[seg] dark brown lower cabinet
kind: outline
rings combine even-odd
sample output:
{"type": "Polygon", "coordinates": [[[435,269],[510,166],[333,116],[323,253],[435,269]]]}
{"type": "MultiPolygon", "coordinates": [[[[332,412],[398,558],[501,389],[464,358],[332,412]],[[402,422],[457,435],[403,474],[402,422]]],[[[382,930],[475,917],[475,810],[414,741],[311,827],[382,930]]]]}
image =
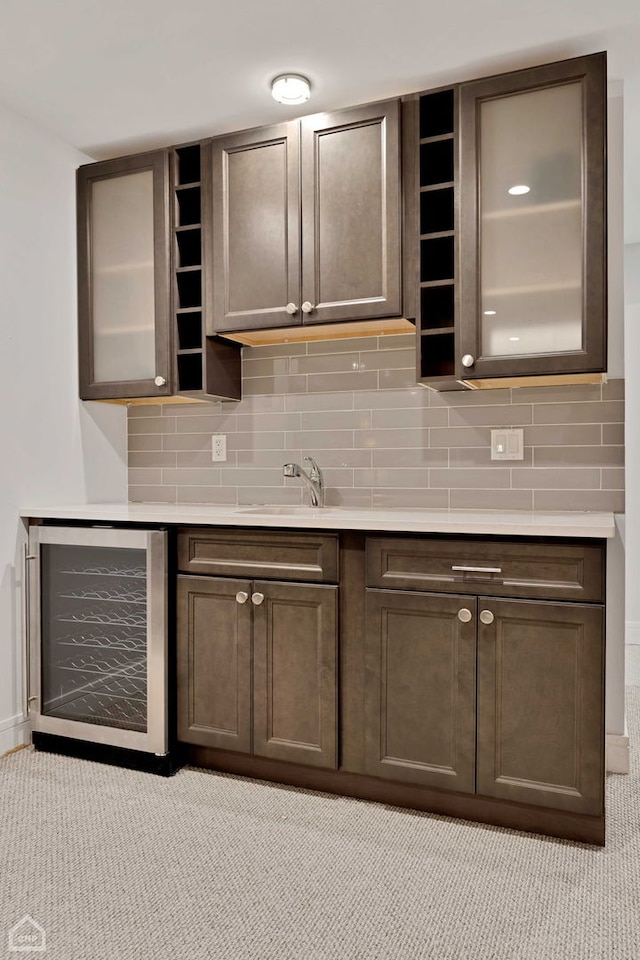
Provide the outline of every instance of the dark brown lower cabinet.
{"type": "Polygon", "coordinates": [[[472,793],[475,787],[475,712],[476,656],[475,598],[458,596],[369,589],[367,595],[365,682],[365,746],[366,772],[378,777],[472,793]]]}
{"type": "Polygon", "coordinates": [[[178,737],[183,742],[316,766],[337,767],[337,586],[289,583],[182,575],[178,577],[178,737]]]}
{"type": "Polygon", "coordinates": [[[479,598],[478,649],[478,711],[477,792],[483,795],[557,809],[595,815],[602,814],[604,789],[603,646],[604,610],[602,606],[565,603],[479,598]]]}
{"type": "Polygon", "coordinates": [[[365,672],[365,745],[366,773],[379,777],[581,814],[602,816],[604,800],[603,645],[604,609],[601,605],[546,602],[368,589],[365,672]]]}

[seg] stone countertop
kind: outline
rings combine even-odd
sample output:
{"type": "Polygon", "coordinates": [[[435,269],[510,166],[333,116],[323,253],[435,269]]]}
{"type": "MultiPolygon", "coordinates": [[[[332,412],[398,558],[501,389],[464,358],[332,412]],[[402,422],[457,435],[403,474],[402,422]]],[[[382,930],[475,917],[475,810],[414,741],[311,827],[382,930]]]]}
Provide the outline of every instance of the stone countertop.
{"type": "Polygon", "coordinates": [[[306,529],[379,531],[424,533],[595,538],[611,538],[615,536],[614,514],[607,512],[576,512],[492,511],[381,508],[371,509],[332,507],[319,508],[287,506],[188,505],[156,503],[97,503],[93,504],[46,506],[26,506],[19,512],[23,518],[106,523],[196,525],[306,529]]]}

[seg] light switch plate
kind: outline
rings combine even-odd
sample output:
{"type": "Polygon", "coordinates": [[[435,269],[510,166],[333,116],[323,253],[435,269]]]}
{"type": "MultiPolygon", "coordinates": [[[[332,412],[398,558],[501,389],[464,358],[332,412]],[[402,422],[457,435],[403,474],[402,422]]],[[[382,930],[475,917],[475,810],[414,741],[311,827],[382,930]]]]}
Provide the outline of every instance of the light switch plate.
{"type": "Polygon", "coordinates": [[[491,430],[491,460],[524,460],[523,428],[514,428],[512,429],[499,429],[491,430]]]}

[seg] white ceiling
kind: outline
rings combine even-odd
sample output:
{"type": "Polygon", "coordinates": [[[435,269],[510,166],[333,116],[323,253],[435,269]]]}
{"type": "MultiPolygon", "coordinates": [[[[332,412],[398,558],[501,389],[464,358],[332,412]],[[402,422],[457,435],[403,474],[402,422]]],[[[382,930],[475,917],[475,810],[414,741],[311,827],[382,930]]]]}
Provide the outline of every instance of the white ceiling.
{"type": "Polygon", "coordinates": [[[390,96],[450,82],[604,49],[609,53],[609,78],[624,81],[626,168],[625,197],[627,242],[640,242],[640,118],[640,3],[635,0],[403,0],[235,0],[223,4],[217,0],[0,0],[0,101],[96,159],[390,96]],[[269,81],[275,74],[289,70],[306,74],[313,83],[313,100],[297,111],[274,104],[269,95],[269,81]]]}

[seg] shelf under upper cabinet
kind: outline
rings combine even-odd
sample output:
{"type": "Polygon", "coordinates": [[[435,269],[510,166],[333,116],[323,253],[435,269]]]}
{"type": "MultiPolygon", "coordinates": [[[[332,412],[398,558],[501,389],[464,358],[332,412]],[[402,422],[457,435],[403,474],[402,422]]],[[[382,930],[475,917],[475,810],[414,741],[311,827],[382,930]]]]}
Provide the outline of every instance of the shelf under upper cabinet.
{"type": "Polygon", "coordinates": [[[530,215],[541,215],[575,210],[581,208],[582,202],[580,198],[558,201],[541,204],[533,204],[526,206],[507,208],[485,212],[481,214],[481,221],[525,216],[530,215]]]}
{"type": "Polygon", "coordinates": [[[579,290],[581,286],[580,280],[578,281],[525,285],[521,286],[488,288],[483,291],[483,297],[515,296],[541,293],[556,292],[579,290]]]}

